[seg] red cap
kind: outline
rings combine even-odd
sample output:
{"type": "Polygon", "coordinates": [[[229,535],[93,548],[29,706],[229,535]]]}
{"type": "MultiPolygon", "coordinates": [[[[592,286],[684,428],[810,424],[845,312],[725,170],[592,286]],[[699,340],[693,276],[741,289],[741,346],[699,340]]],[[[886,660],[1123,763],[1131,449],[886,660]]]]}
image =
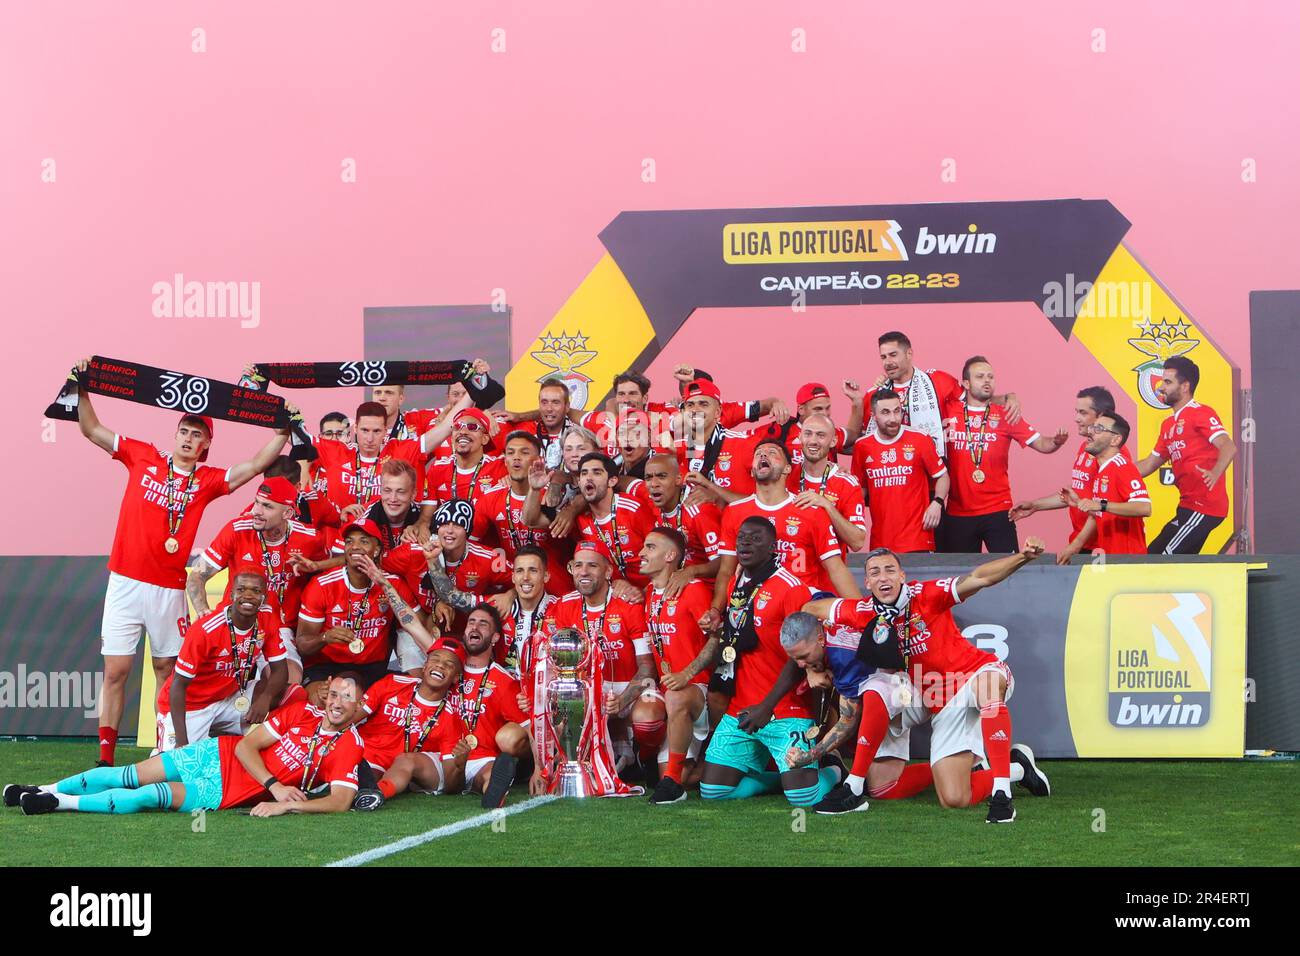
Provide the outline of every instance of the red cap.
{"type": "Polygon", "coordinates": [[[354,529],[358,529],[377,540],[382,544],[384,539],[377,525],[373,520],[366,518],[367,519],[353,520],[340,529],[340,541],[345,539],[350,530],[354,529]]]}
{"type": "Polygon", "coordinates": [[[297,489],[288,479],[281,476],[276,476],[262,481],[257,491],[257,496],[265,498],[274,503],[294,507],[297,503],[297,489]]]}
{"type": "Polygon", "coordinates": [[[482,410],[475,408],[467,408],[457,412],[453,419],[453,426],[459,423],[466,418],[471,418],[477,421],[485,432],[490,432],[491,426],[491,422],[488,416],[482,410]]]}
{"type": "Polygon", "coordinates": [[[829,397],[830,394],[826,386],[820,383],[812,382],[804,385],[799,389],[796,398],[796,405],[801,405],[819,397],[829,397]]]}
{"type": "Polygon", "coordinates": [[[720,390],[715,383],[706,379],[695,379],[686,385],[683,391],[683,398],[689,398],[699,396],[703,396],[712,398],[720,403],[722,399],[720,390]]]}
{"type": "Polygon", "coordinates": [[[181,419],[177,426],[186,419],[198,419],[204,424],[208,432],[209,440],[209,447],[199,456],[198,461],[204,463],[207,459],[211,444],[214,439],[214,426],[212,417],[186,413],[182,415],[181,419]]]}
{"type": "Polygon", "coordinates": [[[436,640],[430,648],[430,653],[436,650],[444,650],[452,652],[459,660],[463,669],[467,663],[468,654],[463,644],[457,639],[449,637],[441,637],[436,640]]]}

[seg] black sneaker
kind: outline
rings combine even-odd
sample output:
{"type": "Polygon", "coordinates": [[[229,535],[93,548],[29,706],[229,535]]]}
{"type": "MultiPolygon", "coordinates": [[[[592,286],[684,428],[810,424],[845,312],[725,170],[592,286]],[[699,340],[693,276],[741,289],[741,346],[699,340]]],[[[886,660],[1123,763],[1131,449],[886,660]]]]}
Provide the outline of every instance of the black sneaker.
{"type": "Polygon", "coordinates": [[[21,794],[20,799],[21,808],[24,815],[37,815],[52,812],[58,808],[58,800],[55,794],[39,791],[21,794]]]}
{"type": "Polygon", "coordinates": [[[830,751],[822,756],[819,762],[819,769],[822,768],[830,767],[837,771],[837,784],[841,783],[847,778],[848,774],[845,764],[841,756],[836,751],[830,751]]]}
{"type": "Polygon", "coordinates": [[[382,792],[377,789],[361,789],[352,803],[352,809],[361,812],[370,812],[380,809],[385,803],[385,798],[382,792]]]}
{"type": "Polygon", "coordinates": [[[1012,823],[1016,817],[1016,813],[1012,799],[1007,795],[995,792],[990,799],[986,823],[1012,823]]]}
{"type": "Polygon", "coordinates": [[[23,794],[40,792],[39,787],[24,785],[10,784],[4,786],[3,793],[3,804],[7,807],[18,807],[20,804],[20,799],[23,794]]]}
{"type": "Polygon", "coordinates": [[[657,785],[649,798],[649,803],[653,805],[665,805],[680,802],[687,799],[687,792],[678,781],[666,776],[661,776],[657,785]]]}
{"type": "Polygon", "coordinates": [[[865,785],[862,795],[855,794],[845,783],[832,788],[822,800],[813,806],[814,812],[823,815],[834,815],[866,811],[869,807],[865,785]]]}
{"type": "Polygon", "coordinates": [[[482,798],[481,805],[483,809],[496,809],[504,806],[511,786],[514,782],[519,760],[514,756],[502,753],[494,760],[490,777],[482,798]]]}
{"type": "Polygon", "coordinates": [[[1020,784],[1032,794],[1037,797],[1050,796],[1051,790],[1049,781],[1047,777],[1036,764],[1033,752],[1027,745],[1016,744],[1011,747],[1010,756],[1012,762],[1021,766],[1025,772],[1020,784]]]}

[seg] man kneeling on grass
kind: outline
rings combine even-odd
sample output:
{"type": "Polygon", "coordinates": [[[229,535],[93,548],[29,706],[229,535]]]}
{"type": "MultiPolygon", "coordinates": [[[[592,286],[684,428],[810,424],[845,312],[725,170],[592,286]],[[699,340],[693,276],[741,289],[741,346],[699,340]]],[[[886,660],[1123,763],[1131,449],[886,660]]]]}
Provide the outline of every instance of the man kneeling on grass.
{"type": "Polygon", "coordinates": [[[360,691],[358,675],[346,671],[330,680],[323,709],[299,700],[276,710],[246,736],[209,737],[126,767],[97,767],[44,786],[6,785],[2,792],[5,806],[20,806],[26,815],[65,811],[122,814],[155,809],[185,812],[201,809],[224,809],[252,805],[252,816],[269,817],[289,813],[328,813],[349,810],[357,789],[357,766],[363,755],[363,742],[351,725],[358,712],[360,691]]]}

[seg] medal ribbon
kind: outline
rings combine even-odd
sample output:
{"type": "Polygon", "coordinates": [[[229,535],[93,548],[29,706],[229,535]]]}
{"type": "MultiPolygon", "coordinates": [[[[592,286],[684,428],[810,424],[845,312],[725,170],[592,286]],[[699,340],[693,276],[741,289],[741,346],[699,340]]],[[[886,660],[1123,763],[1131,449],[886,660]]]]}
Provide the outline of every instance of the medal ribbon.
{"type": "Polygon", "coordinates": [[[174,465],[172,457],[168,456],[168,465],[165,504],[167,512],[169,537],[176,538],[181,525],[189,498],[198,489],[194,481],[197,470],[197,463],[187,478],[184,490],[177,489],[173,491],[173,484],[175,476],[174,465]]]}
{"type": "Polygon", "coordinates": [[[989,415],[988,406],[984,410],[984,414],[980,419],[980,428],[978,434],[978,440],[972,433],[972,426],[969,414],[970,409],[967,403],[963,401],[963,422],[967,437],[967,449],[975,469],[980,470],[983,455],[986,447],[983,441],[983,436],[989,415]]]}
{"type": "Polygon", "coordinates": [[[240,653],[239,644],[236,639],[235,626],[228,606],[225,613],[232,654],[236,661],[236,677],[239,693],[242,695],[252,674],[255,658],[260,649],[257,620],[255,615],[251,631],[245,643],[248,651],[247,657],[240,653]]]}
{"type": "Polygon", "coordinates": [[[410,734],[414,728],[412,721],[416,708],[415,691],[413,690],[412,697],[407,709],[403,724],[403,742],[404,752],[420,752],[427,737],[440,718],[447,705],[448,697],[444,695],[435,712],[424,724],[422,730],[414,748],[410,748],[410,734]]]}
{"type": "Polygon", "coordinates": [[[323,720],[318,726],[311,739],[303,771],[300,789],[305,792],[310,791],[320,767],[343,734],[339,732],[327,740],[320,753],[320,765],[316,764],[313,759],[317,745],[320,739],[323,720]]]}
{"type": "Polygon", "coordinates": [[[618,537],[617,518],[618,494],[614,493],[610,511],[610,518],[612,537],[612,541],[607,538],[601,523],[593,519],[593,524],[602,542],[610,552],[620,572],[625,578],[627,577],[626,562],[618,537]]]}

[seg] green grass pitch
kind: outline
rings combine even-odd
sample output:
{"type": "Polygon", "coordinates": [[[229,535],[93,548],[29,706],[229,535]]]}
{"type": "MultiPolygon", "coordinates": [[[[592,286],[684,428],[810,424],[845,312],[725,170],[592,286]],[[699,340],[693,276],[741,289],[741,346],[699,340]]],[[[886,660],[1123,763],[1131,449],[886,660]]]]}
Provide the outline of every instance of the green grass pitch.
{"type": "MultiPolygon", "coordinates": [[[[1011,826],[986,826],[983,808],[942,811],[932,793],[904,801],[873,801],[869,811],[840,817],[795,814],[782,797],[704,804],[694,792],[685,803],[656,809],[641,798],[554,802],[385,857],[377,865],[433,866],[448,865],[1110,865],[1121,866],[1300,865],[1300,830],[1294,797],[1300,785],[1300,762],[1047,761],[1043,766],[1053,782],[1053,797],[1036,800],[1017,787],[1018,820],[1011,826]]],[[[322,865],[483,813],[476,798],[406,795],[376,813],[260,820],[235,811],[208,812],[201,821],[182,814],[154,813],[117,817],[65,813],[25,819],[18,809],[0,809],[0,864],[7,866],[242,866],[264,864],[322,865]]],[[[94,764],[94,744],[88,741],[0,742],[0,782],[45,783],[94,764]]],[[[145,752],[119,747],[119,761],[143,758],[145,752]]],[[[522,803],[527,794],[517,789],[510,803],[522,803]]]]}

